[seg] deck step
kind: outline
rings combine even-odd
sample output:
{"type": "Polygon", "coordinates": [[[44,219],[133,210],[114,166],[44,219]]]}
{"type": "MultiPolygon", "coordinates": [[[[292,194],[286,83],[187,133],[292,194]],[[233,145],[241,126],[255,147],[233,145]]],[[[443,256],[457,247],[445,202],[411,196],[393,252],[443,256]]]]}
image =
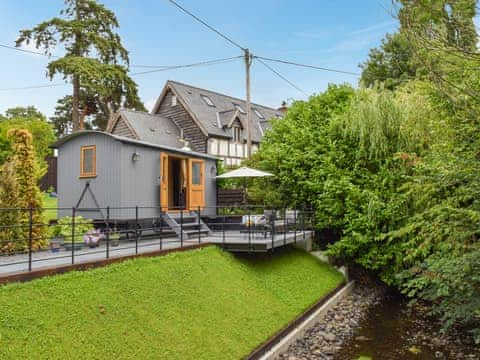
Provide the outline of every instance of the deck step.
{"type": "Polygon", "coordinates": [[[164,216],[164,220],[168,225],[177,235],[179,237],[183,236],[184,239],[188,239],[191,237],[198,236],[199,233],[205,235],[211,234],[211,230],[203,221],[196,212],[190,212],[180,213],[177,212],[173,213],[166,213],[164,216]]]}

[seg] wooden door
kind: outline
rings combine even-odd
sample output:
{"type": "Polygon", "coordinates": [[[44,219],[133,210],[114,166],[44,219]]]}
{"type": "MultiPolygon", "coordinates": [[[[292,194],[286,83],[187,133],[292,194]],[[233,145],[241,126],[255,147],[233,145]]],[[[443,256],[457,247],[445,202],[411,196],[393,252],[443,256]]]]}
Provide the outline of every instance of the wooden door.
{"type": "Polygon", "coordinates": [[[204,172],[205,166],[204,161],[200,160],[193,159],[189,159],[188,184],[188,192],[189,210],[197,210],[198,207],[203,208],[205,207],[205,179],[204,172]]]}
{"type": "Polygon", "coordinates": [[[162,152],[160,155],[160,204],[162,211],[168,211],[168,206],[169,198],[168,189],[169,185],[168,181],[169,177],[168,170],[168,154],[162,152]]]}

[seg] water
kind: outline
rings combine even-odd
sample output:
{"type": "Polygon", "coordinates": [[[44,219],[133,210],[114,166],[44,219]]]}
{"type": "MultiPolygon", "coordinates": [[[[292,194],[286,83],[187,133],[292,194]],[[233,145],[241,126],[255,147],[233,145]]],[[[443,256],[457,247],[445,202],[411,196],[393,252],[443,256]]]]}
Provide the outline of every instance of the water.
{"type": "Polygon", "coordinates": [[[439,324],[431,318],[420,312],[409,308],[406,301],[397,294],[387,294],[386,298],[379,304],[372,307],[366,317],[360,324],[353,339],[342,348],[335,358],[343,360],[359,359],[364,360],[370,359],[377,360],[409,360],[458,359],[480,359],[480,350],[472,344],[465,344],[454,341],[444,344],[438,339],[439,324]],[[474,353],[473,357],[467,356],[474,353]]]}

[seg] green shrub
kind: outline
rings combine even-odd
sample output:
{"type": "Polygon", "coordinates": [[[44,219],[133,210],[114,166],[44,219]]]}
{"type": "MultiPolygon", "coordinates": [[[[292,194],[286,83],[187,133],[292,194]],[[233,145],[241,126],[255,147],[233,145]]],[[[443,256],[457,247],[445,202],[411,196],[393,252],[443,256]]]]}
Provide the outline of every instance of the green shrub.
{"type": "MultiPolygon", "coordinates": [[[[73,217],[67,216],[58,220],[57,224],[54,228],[53,235],[55,237],[64,237],[67,242],[71,241],[72,239],[73,217]]],[[[75,234],[74,241],[79,243],[83,242],[83,235],[89,231],[93,230],[94,228],[92,220],[85,219],[81,216],[76,216],[74,228],[75,228],[75,234]]]]}

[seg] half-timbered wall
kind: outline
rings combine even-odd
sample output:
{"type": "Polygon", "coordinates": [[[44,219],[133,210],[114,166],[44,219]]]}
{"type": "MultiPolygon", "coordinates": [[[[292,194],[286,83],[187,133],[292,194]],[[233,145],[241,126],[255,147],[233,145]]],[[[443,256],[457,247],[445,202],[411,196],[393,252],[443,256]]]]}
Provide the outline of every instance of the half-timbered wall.
{"type": "MultiPolygon", "coordinates": [[[[234,143],[231,139],[227,139],[217,138],[211,137],[208,142],[208,154],[221,158],[224,162],[224,165],[229,167],[232,166],[239,166],[242,160],[247,157],[247,145],[244,143],[234,143]]],[[[258,144],[252,144],[252,153],[255,153],[258,149],[258,144]]]]}

